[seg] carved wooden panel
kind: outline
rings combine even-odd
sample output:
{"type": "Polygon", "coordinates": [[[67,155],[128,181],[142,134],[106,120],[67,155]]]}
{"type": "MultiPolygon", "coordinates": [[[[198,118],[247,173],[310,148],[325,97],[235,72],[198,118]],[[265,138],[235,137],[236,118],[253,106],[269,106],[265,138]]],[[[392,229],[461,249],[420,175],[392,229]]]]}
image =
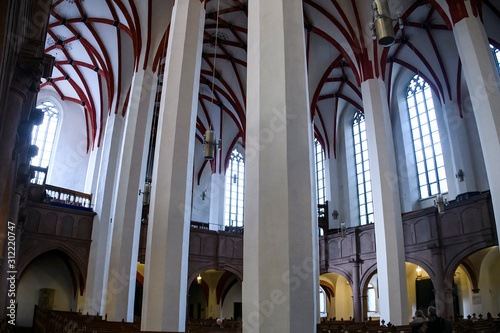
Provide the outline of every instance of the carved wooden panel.
{"type": "Polygon", "coordinates": [[[63,216],[62,223],[60,229],[60,235],[66,237],[73,237],[74,222],[74,218],[70,216],[65,216],[64,218],[63,216]]]}
{"type": "Polygon", "coordinates": [[[52,212],[47,212],[41,216],[41,218],[38,232],[46,234],[52,234],[52,235],[56,234],[56,228],[58,217],[56,213],[52,212]]]}
{"type": "Polygon", "coordinates": [[[440,217],[440,221],[442,233],[442,237],[444,238],[458,236],[463,234],[463,229],[462,222],[459,215],[454,212],[448,211],[440,217]]]}
{"type": "Polygon", "coordinates": [[[426,217],[423,217],[415,222],[414,225],[415,237],[416,243],[424,243],[430,241],[432,237],[431,234],[430,220],[426,217]]]}
{"type": "Polygon", "coordinates": [[[375,252],[375,243],[374,232],[372,231],[373,232],[365,231],[367,232],[360,233],[359,237],[360,247],[360,253],[363,254],[375,252]]]}
{"type": "Polygon", "coordinates": [[[92,230],[92,221],[88,218],[81,218],[79,220],[77,232],[77,238],[83,239],[87,239],[91,238],[92,230]]]}
{"type": "Polygon", "coordinates": [[[201,237],[192,232],[191,233],[189,248],[189,253],[194,255],[202,253],[201,252],[201,237]]]}
{"type": "Polygon", "coordinates": [[[26,216],[23,234],[23,240],[20,245],[19,251],[18,272],[20,275],[30,262],[40,255],[48,251],[58,250],[64,254],[76,264],[82,274],[82,279],[86,279],[86,275],[90,246],[94,213],[75,209],[57,207],[52,205],[28,202],[27,206],[22,210],[21,214],[26,216]]]}
{"type": "Polygon", "coordinates": [[[470,233],[477,232],[481,230],[483,226],[482,215],[480,207],[465,207],[461,212],[460,217],[463,228],[463,233],[470,233]]]}

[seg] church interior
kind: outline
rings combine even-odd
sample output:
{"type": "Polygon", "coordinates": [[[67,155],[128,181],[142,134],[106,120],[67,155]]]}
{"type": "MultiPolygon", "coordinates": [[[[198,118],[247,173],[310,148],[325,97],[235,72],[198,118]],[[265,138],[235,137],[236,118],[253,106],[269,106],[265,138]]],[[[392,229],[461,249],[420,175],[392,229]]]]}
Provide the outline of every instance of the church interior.
{"type": "Polygon", "coordinates": [[[392,325],[408,328],[416,311],[435,306],[438,315],[449,319],[458,333],[463,325],[484,325],[484,332],[500,332],[500,218],[500,125],[500,1],[490,0],[10,0],[1,1],[0,70],[0,332],[43,332],[49,320],[63,322],[55,332],[84,332],[101,322],[120,322],[122,332],[333,332],[346,323],[376,323],[379,332],[392,325]]]}

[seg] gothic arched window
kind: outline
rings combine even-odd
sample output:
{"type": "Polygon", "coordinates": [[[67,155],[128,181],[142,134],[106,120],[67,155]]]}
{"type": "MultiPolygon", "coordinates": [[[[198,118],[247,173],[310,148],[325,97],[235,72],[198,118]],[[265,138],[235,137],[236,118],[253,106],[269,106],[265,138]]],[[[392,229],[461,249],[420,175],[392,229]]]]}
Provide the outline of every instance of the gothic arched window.
{"type": "Polygon", "coordinates": [[[231,155],[228,167],[226,171],[225,218],[225,225],[235,227],[243,227],[244,209],[244,159],[241,153],[234,149],[231,154],[231,155]]]}
{"type": "Polygon", "coordinates": [[[320,143],[317,139],[314,139],[315,153],[316,174],[317,186],[317,205],[321,205],[325,204],[325,165],[324,152],[320,143]]]}
{"type": "Polygon", "coordinates": [[[377,298],[376,291],[372,283],[369,283],[367,289],[367,311],[370,312],[377,312],[377,304],[376,300],[377,298]]]}
{"type": "MultiPolygon", "coordinates": [[[[37,109],[42,110],[44,114],[42,125],[34,126],[32,133],[32,143],[38,147],[38,154],[31,159],[31,165],[34,166],[45,168],[49,166],[50,161],[54,145],[55,138],[59,117],[59,111],[51,101],[45,101],[37,106],[37,109]]],[[[44,176],[39,172],[35,172],[35,177],[31,182],[38,184],[42,184],[44,180],[44,176]]]]}
{"type": "Polygon", "coordinates": [[[368,154],[367,142],[364,113],[358,111],[355,115],[352,127],[353,129],[355,164],[357,181],[360,224],[362,225],[374,222],[373,198],[372,192],[370,168],[368,154]]]}
{"type": "Polygon", "coordinates": [[[320,285],[319,292],[319,303],[320,317],[327,317],[327,305],[326,294],[323,288],[320,285]]]}
{"type": "Polygon", "coordinates": [[[408,85],[407,92],[407,103],[408,109],[418,176],[418,181],[420,192],[420,198],[424,199],[439,193],[444,193],[448,191],[444,161],[439,132],[431,89],[429,85],[420,76],[415,75],[408,85]]]}

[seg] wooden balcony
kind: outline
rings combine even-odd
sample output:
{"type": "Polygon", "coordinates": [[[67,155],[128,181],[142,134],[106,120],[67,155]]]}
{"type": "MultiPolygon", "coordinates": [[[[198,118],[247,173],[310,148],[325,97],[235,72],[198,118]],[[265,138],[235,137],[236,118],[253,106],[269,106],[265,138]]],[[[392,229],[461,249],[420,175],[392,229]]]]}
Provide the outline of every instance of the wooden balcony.
{"type": "MultiPolygon", "coordinates": [[[[481,249],[497,245],[496,228],[492,207],[490,192],[485,192],[463,197],[463,199],[451,201],[446,207],[444,214],[439,214],[436,207],[432,207],[404,214],[402,218],[406,261],[422,266],[431,273],[436,265],[436,256],[442,258],[442,264],[445,278],[452,277],[455,269],[465,258],[481,249]]],[[[320,238],[320,273],[336,272],[345,276],[348,280],[353,278],[351,274],[353,265],[358,263],[360,270],[360,276],[365,277],[376,269],[375,233],[374,224],[371,224],[352,228],[348,228],[344,236],[338,229],[331,230],[324,236],[320,238]]]]}
{"type": "Polygon", "coordinates": [[[77,268],[74,273],[76,278],[80,278],[85,282],[91,241],[94,214],[91,207],[91,195],[48,185],[38,185],[32,184],[29,189],[28,200],[20,212],[20,223],[22,228],[18,265],[18,271],[19,277],[32,260],[45,253],[52,251],[57,251],[73,261],[77,268]]]}

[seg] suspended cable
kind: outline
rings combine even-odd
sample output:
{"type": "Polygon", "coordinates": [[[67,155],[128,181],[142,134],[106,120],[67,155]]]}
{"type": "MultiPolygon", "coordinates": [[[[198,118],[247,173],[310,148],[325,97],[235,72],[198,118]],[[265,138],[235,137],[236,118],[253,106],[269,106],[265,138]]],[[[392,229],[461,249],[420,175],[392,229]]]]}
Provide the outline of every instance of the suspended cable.
{"type": "Polygon", "coordinates": [[[216,65],[217,54],[218,36],[219,16],[220,4],[220,0],[217,0],[216,22],[216,27],[214,39],[214,60],[212,74],[212,84],[211,91],[212,95],[211,97],[211,101],[213,104],[214,96],[215,79],[216,65]]]}

